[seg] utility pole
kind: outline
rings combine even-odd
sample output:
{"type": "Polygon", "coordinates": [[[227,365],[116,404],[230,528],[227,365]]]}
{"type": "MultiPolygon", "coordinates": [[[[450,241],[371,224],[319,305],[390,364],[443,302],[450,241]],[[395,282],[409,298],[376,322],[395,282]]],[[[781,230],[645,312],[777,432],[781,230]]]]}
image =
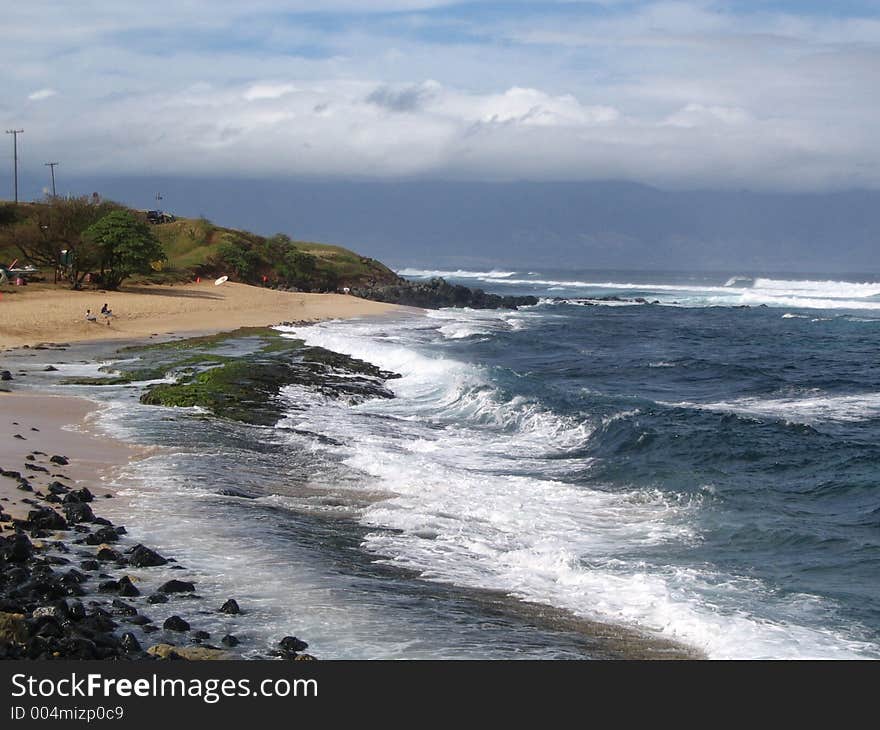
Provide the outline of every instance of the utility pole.
{"type": "Polygon", "coordinates": [[[51,172],[52,194],[53,200],[56,196],[55,175],[54,168],[60,163],[56,162],[48,162],[43,165],[50,167],[51,172]]]}
{"type": "Polygon", "coordinates": [[[18,166],[17,143],[17,135],[23,133],[24,129],[13,129],[11,130],[6,130],[6,134],[12,134],[14,139],[14,180],[15,202],[17,205],[18,201],[18,166]]]}

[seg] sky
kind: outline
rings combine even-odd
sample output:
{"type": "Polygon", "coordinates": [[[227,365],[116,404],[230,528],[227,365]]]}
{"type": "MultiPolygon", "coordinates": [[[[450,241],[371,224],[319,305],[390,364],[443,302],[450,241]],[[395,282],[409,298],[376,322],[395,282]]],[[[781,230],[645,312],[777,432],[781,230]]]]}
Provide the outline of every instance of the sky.
{"type": "MultiPolygon", "coordinates": [[[[22,167],[34,178],[44,175],[43,162],[59,160],[58,178],[107,175],[354,180],[563,181],[627,180],[670,189],[743,189],[780,192],[880,189],[880,147],[877,143],[880,92],[880,0],[769,0],[637,2],[627,0],[456,2],[437,0],[321,0],[244,0],[33,1],[5,4],[0,32],[0,127],[25,129],[19,138],[22,167]]],[[[0,165],[11,167],[12,135],[1,140],[0,165]]]]}

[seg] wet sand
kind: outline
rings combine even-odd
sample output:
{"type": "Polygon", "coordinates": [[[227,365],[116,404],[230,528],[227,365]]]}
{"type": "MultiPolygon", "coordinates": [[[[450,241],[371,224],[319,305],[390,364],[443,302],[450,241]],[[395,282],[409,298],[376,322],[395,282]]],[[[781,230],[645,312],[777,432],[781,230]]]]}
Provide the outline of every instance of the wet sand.
{"type": "MultiPolygon", "coordinates": [[[[116,440],[91,434],[84,427],[85,418],[95,409],[95,403],[82,398],[24,393],[16,394],[0,392],[0,468],[17,471],[27,479],[35,491],[43,491],[50,482],[57,480],[70,487],[87,486],[98,498],[109,490],[102,487],[112,471],[146,454],[148,450],[116,440]],[[50,458],[57,455],[70,459],[67,465],[51,463],[50,458]],[[38,468],[28,470],[27,465],[38,468]]],[[[4,511],[16,519],[24,519],[31,506],[21,500],[35,497],[32,493],[20,490],[15,479],[0,476],[0,502],[4,511]]]]}

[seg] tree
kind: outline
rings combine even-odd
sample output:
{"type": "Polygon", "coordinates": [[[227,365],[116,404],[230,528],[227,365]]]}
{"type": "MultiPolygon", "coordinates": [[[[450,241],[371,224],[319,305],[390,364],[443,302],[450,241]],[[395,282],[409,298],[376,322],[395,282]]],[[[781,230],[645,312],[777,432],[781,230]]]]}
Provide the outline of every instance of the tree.
{"type": "Polygon", "coordinates": [[[231,270],[239,280],[247,282],[254,278],[261,263],[261,259],[258,253],[253,250],[251,243],[243,238],[236,237],[223,242],[218,248],[214,261],[215,265],[231,270]]]}
{"type": "Polygon", "coordinates": [[[123,280],[136,273],[150,273],[153,263],[166,260],[166,256],[160,243],[147,225],[126,210],[117,210],[106,215],[86,229],[83,235],[83,241],[94,247],[99,263],[102,284],[108,289],[114,290],[118,288],[123,280]]]}
{"type": "Polygon", "coordinates": [[[19,212],[15,218],[5,226],[0,227],[0,244],[16,247],[25,261],[39,267],[53,267],[56,271],[63,270],[68,274],[73,288],[78,288],[86,274],[100,265],[100,258],[94,246],[83,240],[82,235],[87,228],[109,213],[122,207],[110,201],[94,204],[90,197],[83,196],[78,198],[48,198],[40,204],[19,212]],[[63,261],[62,251],[67,251],[66,262],[63,261]]]}
{"type": "Polygon", "coordinates": [[[0,227],[11,225],[19,219],[16,208],[18,207],[11,203],[5,203],[0,206],[0,227]]]}

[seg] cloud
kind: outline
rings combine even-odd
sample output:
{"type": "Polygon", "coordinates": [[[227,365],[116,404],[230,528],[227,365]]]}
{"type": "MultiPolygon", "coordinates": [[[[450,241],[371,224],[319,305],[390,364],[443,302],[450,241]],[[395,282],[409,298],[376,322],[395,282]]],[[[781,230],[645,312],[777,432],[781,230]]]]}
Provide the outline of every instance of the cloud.
{"type": "Polygon", "coordinates": [[[660,185],[800,189],[880,185],[880,153],[874,141],[875,120],[880,116],[880,21],[872,16],[733,10],[716,2],[505,3],[381,0],[375,3],[330,0],[317,12],[304,0],[270,0],[173,3],[165,0],[140,8],[88,0],[82,3],[40,2],[15,5],[4,18],[5,99],[0,105],[0,123],[27,128],[29,145],[62,154],[71,176],[77,172],[365,177],[412,176],[481,179],[567,179],[626,178],[660,185]],[[15,99],[44,100],[57,93],[63,87],[64,125],[59,124],[56,104],[16,104],[15,99]]]}
{"type": "Polygon", "coordinates": [[[689,128],[720,123],[726,125],[742,125],[752,121],[752,116],[744,109],[732,107],[714,106],[705,106],[701,104],[690,103],[665,119],[663,124],[676,127],[689,128]]]}
{"type": "Polygon", "coordinates": [[[254,101],[270,99],[277,99],[296,91],[296,86],[289,83],[259,83],[251,86],[244,92],[243,97],[248,101],[254,101]]]}
{"type": "Polygon", "coordinates": [[[394,112],[413,112],[423,108],[437,92],[440,85],[432,81],[426,81],[425,83],[416,85],[409,85],[402,88],[396,88],[384,84],[376,88],[366,97],[366,101],[394,112]]]}
{"type": "Polygon", "coordinates": [[[32,101],[39,101],[47,99],[56,95],[58,93],[54,89],[48,88],[44,88],[35,91],[29,94],[27,98],[32,101]]]}

